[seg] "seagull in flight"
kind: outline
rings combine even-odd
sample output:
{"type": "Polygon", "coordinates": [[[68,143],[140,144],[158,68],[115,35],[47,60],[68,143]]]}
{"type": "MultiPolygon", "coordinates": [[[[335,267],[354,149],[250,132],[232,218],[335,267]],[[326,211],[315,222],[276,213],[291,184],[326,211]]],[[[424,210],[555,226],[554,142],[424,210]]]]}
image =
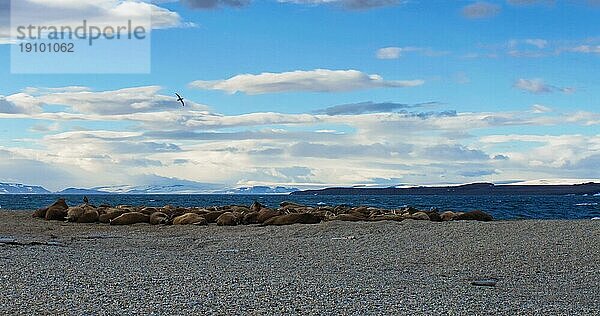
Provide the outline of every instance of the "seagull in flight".
{"type": "Polygon", "coordinates": [[[185,103],[183,98],[177,93],[175,93],[178,98],[177,101],[180,102],[181,102],[182,106],[186,107],[185,106],[185,103]]]}

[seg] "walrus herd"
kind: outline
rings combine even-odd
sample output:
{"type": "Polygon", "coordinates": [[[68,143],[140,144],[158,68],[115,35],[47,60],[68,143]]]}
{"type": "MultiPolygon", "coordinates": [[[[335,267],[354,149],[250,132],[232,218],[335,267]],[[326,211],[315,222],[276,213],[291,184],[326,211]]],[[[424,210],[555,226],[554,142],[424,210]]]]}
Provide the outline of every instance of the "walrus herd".
{"type": "Polygon", "coordinates": [[[410,207],[391,210],[365,206],[353,207],[344,205],[312,207],[291,202],[282,202],[277,209],[268,208],[257,202],[249,206],[238,205],[218,206],[203,208],[187,208],[168,205],[161,207],[129,206],[125,205],[113,206],[107,205],[93,206],[86,197],[81,205],[69,207],[64,198],[60,198],[50,206],[36,210],[32,217],[79,223],[103,223],[113,225],[128,225],[144,223],[154,225],[204,225],[215,224],[219,226],[255,225],[266,226],[272,225],[315,224],[325,221],[401,221],[410,219],[439,222],[445,221],[464,220],[493,221],[492,216],[482,211],[460,212],[446,211],[441,213],[436,210],[425,211],[410,207]]]}

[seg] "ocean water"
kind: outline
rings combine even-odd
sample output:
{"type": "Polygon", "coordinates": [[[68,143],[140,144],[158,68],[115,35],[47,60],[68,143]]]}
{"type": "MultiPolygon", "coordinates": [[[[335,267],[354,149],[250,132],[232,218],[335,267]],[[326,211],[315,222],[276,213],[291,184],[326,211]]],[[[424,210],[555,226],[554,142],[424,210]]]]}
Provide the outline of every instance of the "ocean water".
{"type": "MultiPolygon", "coordinates": [[[[291,201],[311,206],[344,204],[352,206],[364,205],[391,209],[406,206],[412,206],[422,209],[436,208],[440,210],[468,211],[477,209],[487,211],[497,219],[588,219],[600,216],[600,196],[580,196],[576,195],[560,196],[528,196],[524,195],[504,196],[442,196],[430,195],[396,196],[382,195],[330,196],[326,195],[316,196],[268,195],[89,195],[90,203],[97,205],[104,204],[117,205],[121,204],[132,205],[163,206],[168,204],[185,207],[224,205],[234,204],[249,205],[256,200],[269,207],[276,207],[283,201],[291,201]]],[[[31,210],[46,206],[54,202],[60,196],[54,195],[0,195],[0,208],[11,210],[31,210]]],[[[66,195],[68,205],[76,205],[82,203],[83,195],[66,195]]]]}

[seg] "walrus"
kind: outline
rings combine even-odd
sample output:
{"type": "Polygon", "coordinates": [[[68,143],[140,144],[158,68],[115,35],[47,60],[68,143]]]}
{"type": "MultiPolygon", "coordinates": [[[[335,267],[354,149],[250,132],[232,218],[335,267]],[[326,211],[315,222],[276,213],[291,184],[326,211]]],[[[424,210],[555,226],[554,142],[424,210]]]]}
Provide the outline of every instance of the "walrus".
{"type": "Polygon", "coordinates": [[[431,221],[438,222],[442,222],[442,219],[439,213],[435,211],[431,211],[429,212],[425,212],[428,216],[431,221]]]}
{"type": "Polygon", "coordinates": [[[360,217],[364,217],[366,218],[370,216],[371,214],[370,210],[366,207],[356,207],[358,208],[353,208],[348,214],[354,215],[360,217]]]}
{"type": "Polygon", "coordinates": [[[67,221],[72,222],[77,222],[78,218],[85,213],[85,209],[83,207],[77,206],[75,207],[70,207],[67,211],[67,221]]]}
{"type": "Polygon", "coordinates": [[[239,218],[232,212],[226,212],[217,218],[216,222],[218,226],[237,226],[239,222],[239,218]]]}
{"type": "Polygon", "coordinates": [[[173,225],[207,225],[208,223],[206,219],[202,216],[194,213],[187,213],[185,214],[177,217],[173,219],[173,225]]]}
{"type": "Polygon", "coordinates": [[[123,214],[110,221],[110,225],[130,225],[140,223],[149,223],[149,218],[151,217],[147,215],[139,212],[129,212],[124,214],[123,214]]]}
{"type": "Polygon", "coordinates": [[[49,206],[45,214],[45,219],[48,220],[64,220],[67,215],[68,206],[65,199],[63,198],[59,198],[56,202],[49,206]]]}
{"type": "Polygon", "coordinates": [[[214,211],[207,213],[204,215],[203,216],[209,224],[210,223],[215,223],[218,217],[225,213],[227,211],[214,211]]]}
{"type": "Polygon", "coordinates": [[[110,223],[110,221],[120,216],[129,212],[128,210],[118,209],[113,208],[107,210],[106,213],[99,216],[99,221],[102,223],[110,223]]]}
{"type": "Polygon", "coordinates": [[[455,213],[451,211],[444,211],[440,216],[443,222],[444,221],[450,221],[454,219],[455,215],[455,213]]]}
{"type": "Polygon", "coordinates": [[[454,219],[457,220],[467,220],[488,221],[493,221],[493,217],[491,215],[479,210],[474,210],[476,211],[473,211],[461,214],[457,214],[454,219]]]}
{"type": "Polygon", "coordinates": [[[321,222],[322,218],[314,214],[310,213],[293,213],[291,214],[281,215],[273,217],[269,219],[263,223],[264,226],[269,225],[278,225],[278,226],[282,225],[303,224],[316,224],[321,222]]]}
{"type": "Polygon", "coordinates": [[[253,224],[257,224],[258,222],[258,212],[252,212],[244,215],[242,222],[243,224],[248,225],[253,224]]]}
{"type": "Polygon", "coordinates": [[[46,213],[48,209],[48,207],[44,207],[44,208],[37,209],[32,215],[32,217],[37,218],[44,218],[46,217],[46,213]]]}
{"type": "Polygon", "coordinates": [[[140,212],[147,215],[151,215],[159,210],[153,207],[144,207],[144,208],[140,210],[140,212]]]}
{"type": "Polygon", "coordinates": [[[155,225],[164,224],[168,223],[169,220],[168,215],[162,212],[155,212],[152,214],[151,215],[149,220],[151,225],[155,225]]]}
{"type": "Polygon", "coordinates": [[[288,207],[303,208],[307,207],[307,206],[297,203],[289,201],[284,201],[280,203],[280,207],[283,208],[288,207]]]}
{"type": "Polygon", "coordinates": [[[264,206],[260,203],[256,201],[250,206],[250,211],[253,212],[257,212],[261,210],[264,206]]]}
{"type": "Polygon", "coordinates": [[[379,215],[373,216],[368,219],[368,221],[402,221],[405,219],[402,215],[386,214],[384,215],[379,215]]]}
{"type": "Polygon", "coordinates": [[[353,222],[364,221],[367,219],[361,216],[357,216],[353,214],[340,214],[336,216],[331,218],[332,221],[336,220],[343,221],[348,221],[353,222]]]}
{"type": "Polygon", "coordinates": [[[79,216],[78,217],[76,221],[78,223],[94,223],[98,222],[99,218],[99,215],[96,209],[88,209],[84,211],[84,213],[79,216]]]}
{"type": "Polygon", "coordinates": [[[248,207],[244,206],[241,206],[233,205],[229,207],[227,211],[229,212],[238,213],[245,213],[250,212],[250,209],[248,207]]]}
{"type": "Polygon", "coordinates": [[[416,220],[430,220],[430,217],[424,212],[417,212],[413,214],[412,214],[410,218],[416,220]]]}
{"type": "Polygon", "coordinates": [[[262,208],[258,213],[257,218],[257,222],[259,223],[263,223],[267,220],[273,217],[281,215],[281,212],[273,210],[266,208],[262,208]]]}

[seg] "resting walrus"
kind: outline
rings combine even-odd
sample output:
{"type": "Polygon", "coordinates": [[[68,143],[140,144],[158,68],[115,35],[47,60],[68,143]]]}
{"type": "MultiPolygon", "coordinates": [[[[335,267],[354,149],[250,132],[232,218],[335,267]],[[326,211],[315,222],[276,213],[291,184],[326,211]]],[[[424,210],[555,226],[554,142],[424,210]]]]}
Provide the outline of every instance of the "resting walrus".
{"type": "Polygon", "coordinates": [[[216,222],[218,226],[237,226],[239,223],[239,219],[234,212],[226,212],[217,218],[216,222]]]}
{"type": "Polygon", "coordinates": [[[110,221],[110,225],[128,225],[140,223],[149,223],[149,218],[151,217],[147,215],[142,213],[136,212],[130,212],[121,215],[110,221]]]}
{"type": "Polygon", "coordinates": [[[46,220],[64,220],[67,215],[68,206],[64,198],[60,198],[46,210],[45,217],[46,220]]]}
{"type": "Polygon", "coordinates": [[[321,222],[322,218],[314,214],[310,213],[291,213],[293,214],[282,215],[273,217],[266,221],[265,221],[263,225],[281,225],[302,224],[316,224],[321,222]]]}
{"type": "Polygon", "coordinates": [[[187,213],[185,214],[177,217],[173,219],[173,225],[207,225],[208,223],[206,219],[202,216],[194,213],[187,213]]]}
{"type": "Polygon", "coordinates": [[[155,212],[151,214],[150,219],[150,224],[155,225],[164,224],[168,223],[169,220],[168,215],[162,212],[155,212]]]}

